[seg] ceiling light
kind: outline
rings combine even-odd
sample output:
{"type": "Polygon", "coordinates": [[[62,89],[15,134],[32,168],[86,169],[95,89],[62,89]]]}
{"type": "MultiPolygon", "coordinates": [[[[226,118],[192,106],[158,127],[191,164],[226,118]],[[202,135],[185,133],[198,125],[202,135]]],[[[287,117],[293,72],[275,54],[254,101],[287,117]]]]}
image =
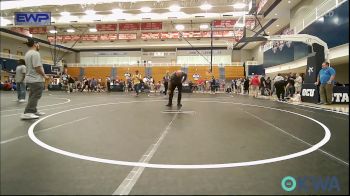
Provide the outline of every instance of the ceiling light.
{"type": "Polygon", "coordinates": [[[124,11],[121,9],[112,9],[112,13],[116,14],[121,13],[124,11]]]}
{"type": "Polygon", "coordinates": [[[49,31],[52,35],[53,34],[57,33],[57,30],[51,30],[49,31]]]}
{"type": "Polygon", "coordinates": [[[273,15],[277,16],[279,14],[276,13],[273,15]]]}
{"type": "Polygon", "coordinates": [[[237,3],[232,6],[237,9],[241,9],[246,7],[246,4],[244,3],[237,3]]]}
{"type": "Polygon", "coordinates": [[[84,12],[88,15],[94,15],[96,12],[93,10],[87,10],[84,12]]]}
{"type": "Polygon", "coordinates": [[[61,14],[60,12],[61,16],[70,16],[70,12],[61,12],[61,14]]]}
{"type": "Polygon", "coordinates": [[[73,29],[67,29],[67,32],[70,33],[74,33],[76,31],[73,29]]]}
{"type": "Polygon", "coordinates": [[[324,22],[324,17],[321,17],[317,20],[320,22],[324,22]]]}
{"type": "Polygon", "coordinates": [[[211,5],[207,3],[204,4],[199,7],[203,10],[208,10],[212,8],[212,5],[211,5]]]}
{"type": "Polygon", "coordinates": [[[179,31],[181,31],[185,29],[184,25],[180,25],[180,23],[178,26],[177,24],[175,28],[179,31]]]}
{"type": "Polygon", "coordinates": [[[143,7],[139,10],[141,10],[141,12],[150,12],[153,10],[149,7],[143,7]]]}
{"type": "Polygon", "coordinates": [[[208,29],[209,27],[209,25],[207,24],[201,24],[200,27],[200,29],[208,29]]]}
{"type": "Polygon", "coordinates": [[[288,2],[290,5],[291,1],[289,0],[288,2]]]}
{"type": "Polygon", "coordinates": [[[92,32],[97,32],[97,29],[93,28],[90,28],[89,31],[92,32]]]}
{"type": "Polygon", "coordinates": [[[278,27],[281,25],[276,25],[278,27]]]}
{"type": "Polygon", "coordinates": [[[180,9],[182,8],[177,5],[173,5],[169,7],[169,10],[172,12],[176,12],[180,11],[180,9]]]}

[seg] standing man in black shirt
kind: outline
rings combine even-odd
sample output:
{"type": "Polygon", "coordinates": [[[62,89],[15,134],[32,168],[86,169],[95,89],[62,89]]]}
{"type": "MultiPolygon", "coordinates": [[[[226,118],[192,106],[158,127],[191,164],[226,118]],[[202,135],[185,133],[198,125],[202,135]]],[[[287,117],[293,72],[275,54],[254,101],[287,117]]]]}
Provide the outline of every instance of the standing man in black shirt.
{"type": "Polygon", "coordinates": [[[168,86],[170,78],[169,71],[167,71],[165,76],[163,77],[164,87],[165,88],[164,92],[165,96],[167,94],[168,86]]]}
{"type": "Polygon", "coordinates": [[[169,91],[170,89],[169,97],[169,101],[167,105],[165,105],[169,107],[172,106],[172,101],[174,93],[175,88],[177,87],[178,89],[178,95],[177,106],[181,107],[182,106],[181,102],[182,90],[182,84],[187,78],[187,74],[184,72],[180,70],[178,70],[171,74],[169,84],[169,91]]]}

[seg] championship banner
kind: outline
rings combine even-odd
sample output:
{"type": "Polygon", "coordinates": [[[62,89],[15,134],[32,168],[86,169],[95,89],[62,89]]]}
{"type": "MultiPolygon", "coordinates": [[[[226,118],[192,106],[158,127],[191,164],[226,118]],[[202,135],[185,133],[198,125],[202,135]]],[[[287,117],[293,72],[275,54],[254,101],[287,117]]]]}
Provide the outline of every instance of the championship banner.
{"type": "Polygon", "coordinates": [[[140,30],[140,23],[120,23],[119,26],[119,31],[127,31],[140,30]]]}
{"type": "Polygon", "coordinates": [[[233,28],[236,22],[236,20],[214,20],[213,25],[214,28],[233,28]]]}
{"type": "Polygon", "coordinates": [[[162,22],[148,22],[146,23],[141,23],[141,30],[162,30],[162,22]]]}
{"type": "Polygon", "coordinates": [[[117,29],[117,24],[96,24],[96,29],[99,31],[116,31],[117,29]]]}
{"type": "Polygon", "coordinates": [[[121,40],[133,40],[137,39],[137,34],[136,33],[134,34],[118,34],[118,39],[121,40]]]}
{"type": "Polygon", "coordinates": [[[47,32],[47,28],[45,27],[30,27],[29,30],[30,34],[46,34],[47,32]]]}
{"type": "Polygon", "coordinates": [[[29,30],[21,27],[12,27],[10,30],[24,35],[29,36],[30,36],[30,34],[29,30]]]}
{"type": "Polygon", "coordinates": [[[141,39],[150,40],[155,39],[159,39],[161,38],[160,33],[141,33],[141,39]]]}

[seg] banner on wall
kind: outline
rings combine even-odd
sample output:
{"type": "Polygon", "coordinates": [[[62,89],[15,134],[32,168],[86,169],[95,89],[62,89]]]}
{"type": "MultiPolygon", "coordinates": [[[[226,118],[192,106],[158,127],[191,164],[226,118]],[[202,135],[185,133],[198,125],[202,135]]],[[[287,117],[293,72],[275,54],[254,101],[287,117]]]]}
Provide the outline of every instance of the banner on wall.
{"type": "Polygon", "coordinates": [[[140,23],[120,23],[119,26],[119,31],[127,31],[140,30],[140,23]]]}
{"type": "Polygon", "coordinates": [[[24,35],[29,36],[30,36],[30,33],[28,29],[20,27],[12,27],[10,30],[24,35]]]}
{"type": "Polygon", "coordinates": [[[51,12],[15,12],[15,25],[30,26],[47,26],[51,25],[51,12]]]}
{"type": "Polygon", "coordinates": [[[132,34],[132,33],[128,34],[118,34],[118,39],[121,40],[133,40],[137,39],[137,34],[135,33],[132,34]]]}
{"type": "Polygon", "coordinates": [[[141,33],[141,39],[149,40],[156,39],[160,39],[161,37],[159,31],[158,33],[154,33],[150,32],[151,33],[141,33]]]}
{"type": "Polygon", "coordinates": [[[141,30],[162,30],[162,22],[148,22],[146,23],[141,23],[141,30]]]}
{"type": "Polygon", "coordinates": [[[230,28],[234,27],[234,26],[236,22],[236,20],[214,20],[213,23],[213,27],[216,28],[230,28]]]}
{"type": "Polygon", "coordinates": [[[47,32],[47,28],[45,27],[30,27],[29,30],[30,33],[33,34],[46,34],[47,32]]]}
{"type": "Polygon", "coordinates": [[[96,29],[99,31],[116,31],[117,29],[117,24],[96,24],[96,29]]]}

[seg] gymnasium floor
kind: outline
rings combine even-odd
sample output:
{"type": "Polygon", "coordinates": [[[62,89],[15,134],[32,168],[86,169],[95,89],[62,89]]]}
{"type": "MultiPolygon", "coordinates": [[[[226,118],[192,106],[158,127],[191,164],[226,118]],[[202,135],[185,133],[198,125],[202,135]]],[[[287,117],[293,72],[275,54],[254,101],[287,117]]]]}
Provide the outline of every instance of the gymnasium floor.
{"type": "Polygon", "coordinates": [[[340,113],[238,95],[216,94],[183,94],[183,107],[179,110],[175,107],[170,109],[165,107],[167,100],[164,96],[151,94],[134,97],[130,94],[116,93],[83,93],[45,92],[39,103],[39,109],[47,114],[38,120],[23,121],[19,119],[25,104],[16,103],[14,92],[1,92],[1,194],[158,194],[216,194],[349,194],[349,113],[340,113]],[[300,177],[309,176],[336,176],[339,182],[340,191],[334,191],[295,190],[291,192],[284,191],[281,187],[281,180],[286,176],[300,177]]]}

